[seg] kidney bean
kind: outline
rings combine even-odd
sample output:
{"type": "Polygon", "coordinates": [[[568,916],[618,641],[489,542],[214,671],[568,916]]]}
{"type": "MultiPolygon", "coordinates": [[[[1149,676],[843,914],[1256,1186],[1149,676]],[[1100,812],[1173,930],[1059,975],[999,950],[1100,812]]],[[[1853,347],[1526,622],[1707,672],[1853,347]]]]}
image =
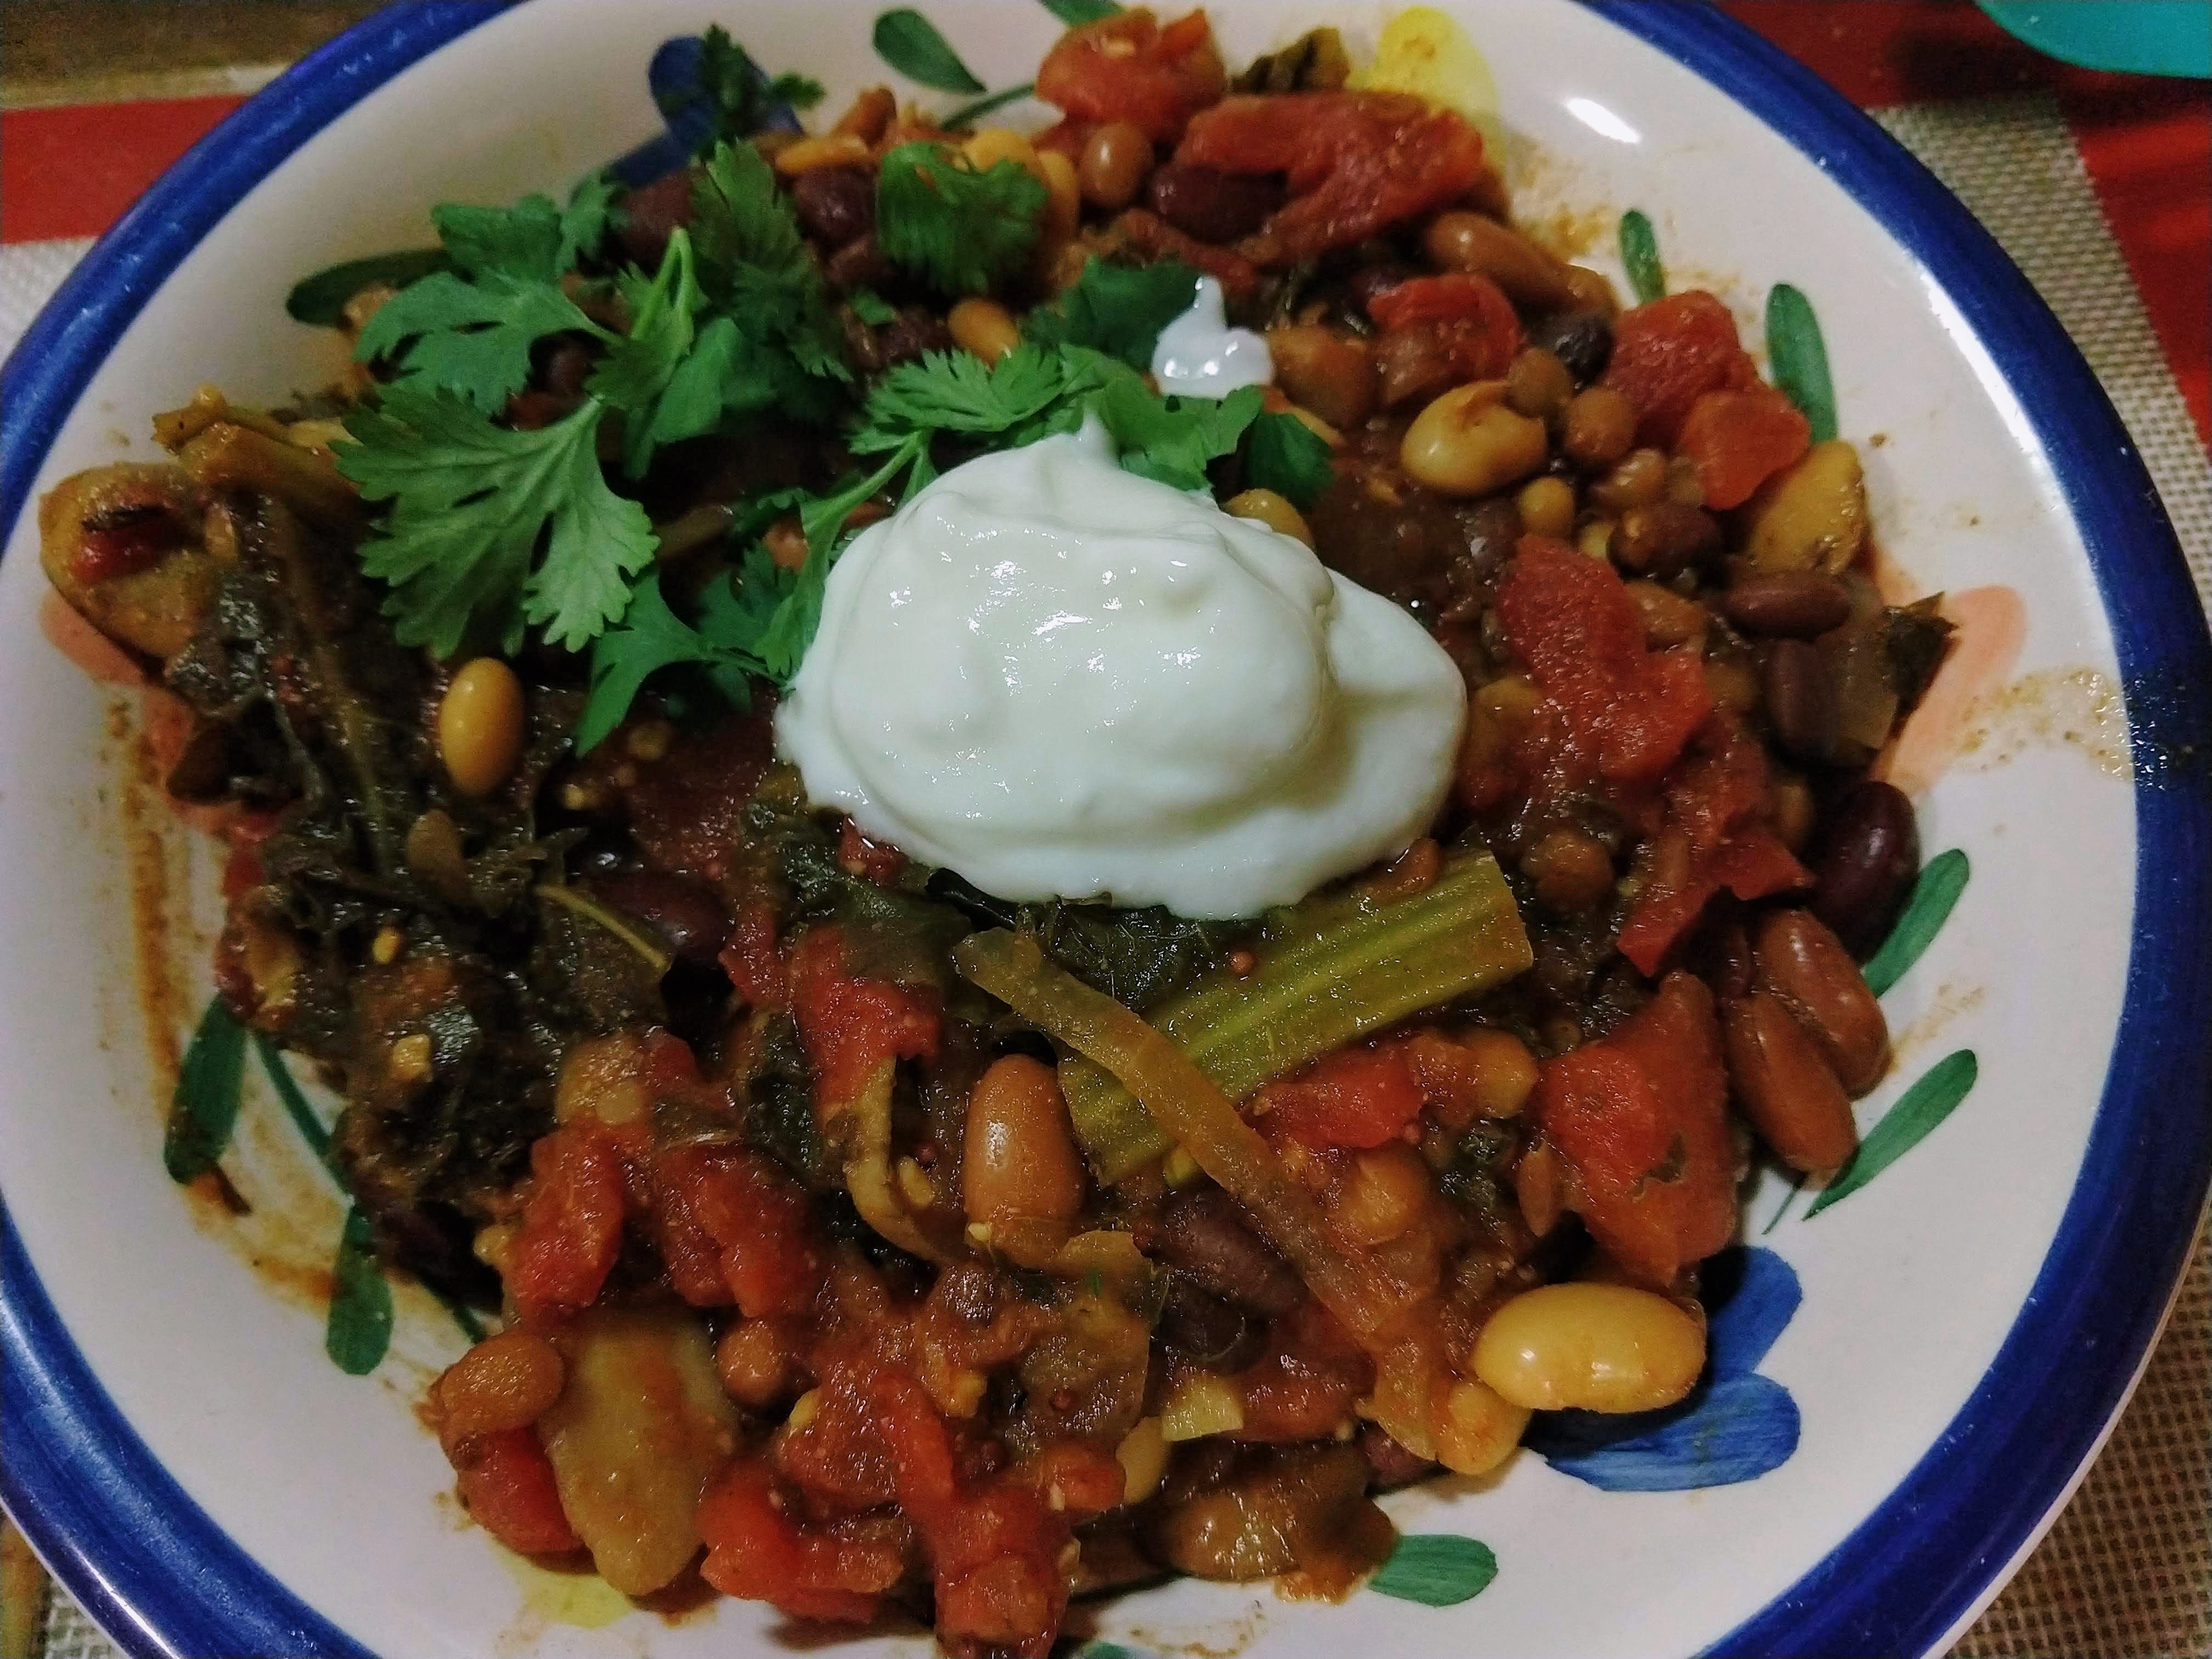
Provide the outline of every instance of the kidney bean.
{"type": "Polygon", "coordinates": [[[1554,313],[1537,321],[1529,329],[1528,343],[1552,351],[1565,365],[1578,387],[1586,386],[1602,374],[1609,362],[1613,345],[1611,322],[1600,312],[1577,309],[1554,313]]]}
{"type": "Polygon", "coordinates": [[[927,351],[951,349],[954,343],[950,330],[942,319],[924,307],[907,307],[882,329],[877,338],[884,365],[888,368],[920,358],[927,351]]]}
{"type": "Polygon", "coordinates": [[[711,963],[728,940],[732,924],[719,897],[704,884],[687,878],[658,872],[642,871],[595,877],[589,884],[596,895],[605,902],[653,925],[665,939],[675,956],[696,963],[711,963]]]}
{"type": "Polygon", "coordinates": [[[1156,1254],[1217,1293],[1269,1317],[1289,1311],[1304,1295],[1299,1277],[1250,1229],[1232,1198],[1217,1188],[1208,1188],[1179,1195],[1161,1215],[1153,1247],[1156,1254]]]}
{"type": "Polygon", "coordinates": [[[1761,688],[1776,740],[1787,752],[1811,760],[1824,761],[1832,757],[1840,736],[1840,712],[1832,671],[1816,647],[1799,640],[1782,640],[1771,647],[1761,674],[1761,688]]]}
{"type": "Polygon", "coordinates": [[[575,335],[558,336],[545,351],[537,378],[540,388],[555,398],[580,401],[586,392],[586,385],[603,353],[602,348],[585,337],[575,335]]]}
{"type": "Polygon", "coordinates": [[[1814,866],[1816,884],[1810,904],[1813,913],[1833,930],[1854,955],[1863,958],[1878,947],[1897,919],[1919,867],[1920,852],[1914,811],[1909,799],[1892,784],[1869,778],[1854,786],[1836,804],[1828,818],[1814,866]]]}
{"type": "Polygon", "coordinates": [[[856,237],[833,253],[823,265],[823,275],[831,288],[841,292],[885,284],[896,274],[871,232],[856,237]]]}
{"type": "Polygon", "coordinates": [[[1404,1486],[1434,1472],[1437,1465],[1406,1448],[1376,1424],[1363,1424],[1356,1443],[1371,1470],[1371,1483],[1376,1489],[1384,1490],[1404,1486]]]}
{"type": "Polygon", "coordinates": [[[692,174],[686,167],[631,191],[621,199],[622,219],[617,235],[623,252],[631,260],[649,270],[659,266],[674,228],[690,224],[692,217],[692,174]]]}
{"type": "Polygon", "coordinates": [[[1346,282],[1346,294],[1349,307],[1364,318],[1374,300],[1395,289],[1417,274],[1411,266],[1392,260],[1360,266],[1346,282]]]}
{"type": "Polygon", "coordinates": [[[1720,546],[1720,528],[1716,520],[1700,508],[1662,499],[1625,511],[1611,544],[1612,554],[1622,566],[1664,580],[1702,562],[1720,546]]]}
{"type": "Polygon", "coordinates": [[[1834,933],[1808,910],[1792,908],[1771,911],[1758,923],[1753,946],[1763,985],[1783,1000],[1810,1034],[1844,1090],[1854,1098],[1870,1089],[1887,1067],[1889,1042],[1885,1016],[1853,960],[1834,933]]]}
{"type": "Polygon", "coordinates": [[[1779,1158],[1795,1170],[1823,1176],[1840,1168],[1856,1149],[1858,1136],[1847,1096],[1816,1044],[1779,998],[1768,991],[1729,1000],[1723,1011],[1723,1027],[1728,1068],[1738,1103],[1754,1127],[1779,1158]]]}
{"type": "Polygon", "coordinates": [[[1724,594],[1723,607],[1729,619],[1749,634],[1807,640],[1828,631],[1848,620],[1851,608],[1850,595],[1840,581],[1814,571],[1746,574],[1732,584],[1724,594]]]}
{"type": "Polygon", "coordinates": [[[1257,230],[1285,198],[1282,181],[1266,175],[1235,174],[1201,166],[1170,161],[1154,171],[1147,185],[1147,199],[1153,211],[1174,228],[1200,240],[1216,244],[1231,242],[1257,230]]]}
{"type": "Polygon", "coordinates": [[[790,185],[793,207],[805,232],[831,248],[840,248],[873,229],[875,216],[875,184],[871,173],[858,166],[814,167],[798,175],[790,185]]]}

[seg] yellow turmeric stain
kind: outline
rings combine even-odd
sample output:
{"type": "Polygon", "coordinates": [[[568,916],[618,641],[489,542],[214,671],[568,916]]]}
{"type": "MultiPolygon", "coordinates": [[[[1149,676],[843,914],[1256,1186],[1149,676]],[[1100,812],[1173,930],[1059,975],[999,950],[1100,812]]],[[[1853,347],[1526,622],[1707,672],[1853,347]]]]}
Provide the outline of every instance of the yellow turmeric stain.
{"type": "Polygon", "coordinates": [[[1959,744],[1960,769],[1983,772],[2008,763],[2032,748],[2068,748],[2080,753],[2100,774],[2124,781],[2131,772],[2124,713],[2118,692],[2106,675],[2088,666],[2033,671],[1982,695],[1973,708],[1972,722],[1959,744]]]}
{"type": "Polygon", "coordinates": [[[1373,62],[1352,73],[1348,82],[1354,88],[1410,94],[1465,116],[1477,126],[1493,155],[1502,155],[1497,82],[1486,58],[1453,17],[1431,6],[1413,6],[1396,13],[1382,29],[1373,62]]]}
{"type": "Polygon", "coordinates": [[[557,1625],[592,1631],[603,1629],[637,1609],[635,1603],[586,1567],[565,1570],[548,1569],[525,1557],[501,1548],[497,1556],[522,1593],[523,1610],[516,1629],[557,1625]]]}

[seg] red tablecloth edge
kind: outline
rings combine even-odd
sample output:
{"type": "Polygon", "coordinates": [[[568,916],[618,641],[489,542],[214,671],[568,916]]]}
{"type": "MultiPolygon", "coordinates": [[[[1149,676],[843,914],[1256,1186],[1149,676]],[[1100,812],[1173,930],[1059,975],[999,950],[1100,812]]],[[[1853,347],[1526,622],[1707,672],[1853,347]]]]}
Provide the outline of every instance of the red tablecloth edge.
{"type": "MultiPolygon", "coordinates": [[[[1725,0],[1725,9],[1812,67],[1863,106],[1874,107],[2045,88],[2059,94],[2100,198],[2198,429],[2212,446],[2212,88],[2069,69],[2013,40],[1964,0],[1725,0]]],[[[0,240],[16,242],[96,235],[108,228],[161,172],[243,100],[205,97],[0,111],[0,240]]]]}

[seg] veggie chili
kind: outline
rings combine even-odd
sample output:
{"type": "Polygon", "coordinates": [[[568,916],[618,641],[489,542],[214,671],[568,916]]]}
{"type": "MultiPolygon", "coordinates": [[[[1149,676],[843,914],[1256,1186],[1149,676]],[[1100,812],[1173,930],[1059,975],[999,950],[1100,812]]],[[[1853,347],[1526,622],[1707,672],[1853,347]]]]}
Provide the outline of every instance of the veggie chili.
{"type": "Polygon", "coordinates": [[[1517,229],[1475,128],[1409,94],[1348,90],[1345,50],[1323,29],[1231,80],[1202,11],[1165,21],[1139,8],[1072,27],[1036,76],[1058,125],[948,131],[876,88],[812,134],[757,130],[770,106],[821,95],[710,33],[702,153],[666,179],[432,213],[440,246],[309,278],[294,311],[343,331],[356,361],[338,386],[268,410],[205,392],[155,425],[172,463],[102,466],[64,481],[41,504],[44,565],[59,593],[181,702],[167,782],[231,848],[217,981],[239,1021],[310,1064],[345,1100],[331,1151],[379,1261],[501,1317],[428,1401],[468,1512],[512,1550],[582,1561],[633,1596],[684,1578],[846,1626],[918,1612],[952,1653],[1044,1654],[1071,1598],[1176,1572],[1346,1588],[1387,1556],[1394,1534],[1371,1495],[1440,1468],[1480,1474],[1510,1457],[1534,1409],[1650,1410],[1681,1398],[1703,1364],[1698,1265],[1733,1237],[1747,1141],[1818,1181],[1856,1149],[1850,1104],[1887,1066],[1887,1031],[1856,960],[1883,938],[1918,865],[1911,803],[1867,774],[1947,648],[1933,605],[1889,606],[1869,579],[1865,484],[1856,453],[1760,378],[1726,305],[1695,289],[1621,310],[1608,282],[1517,229]],[[811,807],[770,732],[847,543],[965,459],[1097,428],[1127,470],[1266,524],[1419,621],[1464,678],[1468,714],[1446,804],[1403,856],[1261,916],[1224,921],[1073,898],[1007,900],[811,807]],[[1206,276],[1270,350],[1273,383],[1214,398],[1163,396],[1146,371],[1206,276]]]}

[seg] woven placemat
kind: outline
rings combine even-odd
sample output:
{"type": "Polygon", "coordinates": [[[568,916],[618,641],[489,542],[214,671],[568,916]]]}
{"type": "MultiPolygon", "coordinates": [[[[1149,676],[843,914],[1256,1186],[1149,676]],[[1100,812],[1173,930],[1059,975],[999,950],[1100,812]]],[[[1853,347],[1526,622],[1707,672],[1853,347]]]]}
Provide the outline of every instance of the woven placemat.
{"type": "MultiPolygon", "coordinates": [[[[2017,1577],[1954,1651],[1954,1659],[2206,1659],[2212,1652],[2212,1248],[2201,1239],[2192,1271],[2136,1399],[2073,1502],[2017,1577]]],[[[2212,605],[2212,471],[2055,100],[2035,94],[1885,112],[1877,117],[1956,191],[2019,262],[2083,350],[2135,437],[2179,532],[2201,594],[2212,605]]],[[[0,352],[9,348],[85,244],[22,245],[0,251],[0,352]]],[[[117,1659],[116,1651],[66,1595],[55,1595],[47,1615],[43,1659],[117,1659]]]]}
{"type": "MultiPolygon", "coordinates": [[[[1957,1659],[2201,1659],[2212,1651],[2212,1245],[2201,1237],[2192,1269],[2136,1398],[2070,1505],[2020,1573],[1954,1650],[1957,1659]]],[[[1878,115],[1979,217],[2032,280],[2089,360],[2139,446],[2181,538],[2201,595],[2212,605],[2212,470],[2055,100],[2034,94],[1951,105],[1914,106],[1878,115]]],[[[2205,1103],[2175,1101],[2176,1110],[2201,1112],[2205,1103]]]]}

